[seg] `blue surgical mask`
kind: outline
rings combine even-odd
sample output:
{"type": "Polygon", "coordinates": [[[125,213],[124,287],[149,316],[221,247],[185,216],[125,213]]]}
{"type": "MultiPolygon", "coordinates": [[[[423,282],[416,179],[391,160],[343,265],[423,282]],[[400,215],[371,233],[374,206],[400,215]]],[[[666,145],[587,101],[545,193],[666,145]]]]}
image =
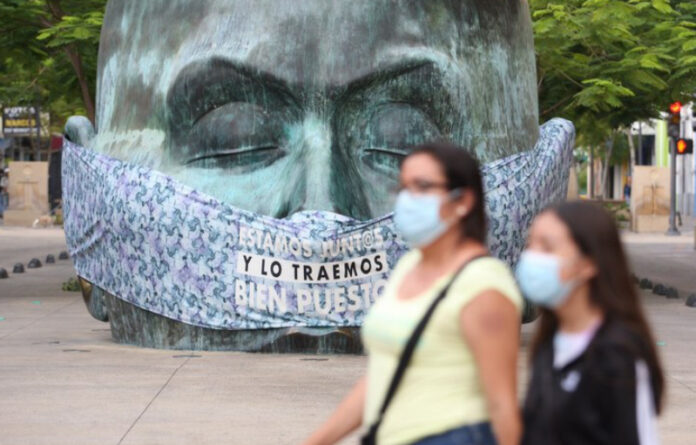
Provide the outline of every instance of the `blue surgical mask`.
{"type": "Polygon", "coordinates": [[[516,268],[516,276],[523,294],[528,300],[545,308],[555,309],[564,303],[576,285],[575,281],[563,281],[560,276],[563,261],[559,256],[526,250],[522,254],[516,268]]]}
{"type": "Polygon", "coordinates": [[[411,247],[420,247],[428,245],[440,237],[450,226],[451,222],[442,220],[440,216],[440,209],[442,202],[441,197],[431,194],[416,195],[407,190],[402,190],[399,194],[395,203],[394,220],[395,229],[411,247]]]}

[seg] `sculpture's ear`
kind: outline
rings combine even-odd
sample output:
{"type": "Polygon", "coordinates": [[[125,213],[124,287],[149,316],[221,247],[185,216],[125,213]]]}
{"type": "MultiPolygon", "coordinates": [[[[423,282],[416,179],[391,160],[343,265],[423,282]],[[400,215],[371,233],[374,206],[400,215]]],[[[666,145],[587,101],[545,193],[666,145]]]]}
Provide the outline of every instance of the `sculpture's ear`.
{"type": "Polygon", "coordinates": [[[83,116],[70,116],[65,125],[64,131],[66,139],[74,143],[87,148],[95,135],[94,127],[89,119],[83,116]]]}

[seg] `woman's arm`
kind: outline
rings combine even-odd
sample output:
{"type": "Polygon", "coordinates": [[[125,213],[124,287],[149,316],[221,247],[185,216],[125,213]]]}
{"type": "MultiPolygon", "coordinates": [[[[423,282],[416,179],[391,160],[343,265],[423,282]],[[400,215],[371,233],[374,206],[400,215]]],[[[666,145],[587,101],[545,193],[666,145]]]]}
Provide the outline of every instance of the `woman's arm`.
{"type": "Polygon", "coordinates": [[[329,445],[337,442],[359,427],[362,423],[365,400],[366,388],[366,378],[362,377],[339,405],[329,419],[306,440],[303,445],[329,445]]]}
{"type": "Polygon", "coordinates": [[[481,293],[462,309],[460,316],[460,330],[474,357],[486,398],[493,429],[499,445],[519,445],[522,430],[517,397],[517,359],[519,344],[520,316],[514,304],[500,292],[491,290],[481,293]]]}

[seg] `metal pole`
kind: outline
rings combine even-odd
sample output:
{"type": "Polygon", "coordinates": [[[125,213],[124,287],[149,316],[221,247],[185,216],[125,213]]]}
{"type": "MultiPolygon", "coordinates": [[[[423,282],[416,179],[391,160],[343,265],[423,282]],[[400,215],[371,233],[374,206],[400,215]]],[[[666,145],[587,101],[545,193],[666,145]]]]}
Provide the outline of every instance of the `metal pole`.
{"type": "Polygon", "coordinates": [[[686,159],[685,155],[682,155],[680,160],[681,166],[681,201],[680,214],[683,219],[688,215],[687,211],[688,203],[686,187],[686,159]]]}
{"type": "MultiPolygon", "coordinates": [[[[683,224],[683,218],[687,216],[686,209],[686,197],[685,166],[686,160],[684,155],[679,156],[679,164],[681,165],[680,180],[681,178],[680,191],[680,196],[679,213],[678,211],[679,219],[679,225],[682,226],[683,224]]],[[[686,122],[682,121],[680,124],[680,139],[685,137],[686,122]]]]}
{"type": "Polygon", "coordinates": [[[669,228],[666,235],[671,236],[677,236],[681,234],[676,227],[676,146],[675,138],[669,136],[670,160],[670,205],[669,224],[669,228]]]}

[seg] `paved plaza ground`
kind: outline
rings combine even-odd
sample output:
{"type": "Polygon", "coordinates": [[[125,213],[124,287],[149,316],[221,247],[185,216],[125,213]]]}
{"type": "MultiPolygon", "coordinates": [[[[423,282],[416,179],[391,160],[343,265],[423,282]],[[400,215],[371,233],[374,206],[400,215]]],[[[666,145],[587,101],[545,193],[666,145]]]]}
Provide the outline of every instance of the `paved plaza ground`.
{"type": "MultiPolygon", "coordinates": [[[[0,280],[0,445],[163,444],[297,444],[328,415],[365,368],[365,357],[345,356],[263,355],[226,352],[194,352],[145,349],[114,344],[107,325],[89,317],[79,293],[61,291],[61,283],[73,275],[71,261],[62,261],[0,280]]],[[[669,390],[667,409],[660,423],[663,444],[696,444],[696,339],[696,309],[686,307],[683,300],[670,300],[645,292],[643,296],[667,370],[669,390]]],[[[650,237],[626,235],[627,245],[638,274],[665,282],[678,279],[677,288],[696,292],[696,253],[693,249],[693,233],[686,232],[682,237],[667,240],[660,235],[650,237]],[[682,270],[691,274],[682,278],[682,270]]],[[[48,252],[56,255],[66,247],[60,229],[15,229],[0,227],[0,267],[10,268],[17,260],[26,263],[34,256],[43,260],[48,252]]],[[[522,339],[527,343],[533,326],[524,326],[522,339]]],[[[524,360],[520,365],[521,381],[526,381],[524,360]]],[[[357,443],[356,435],[344,442],[357,443]]]]}

